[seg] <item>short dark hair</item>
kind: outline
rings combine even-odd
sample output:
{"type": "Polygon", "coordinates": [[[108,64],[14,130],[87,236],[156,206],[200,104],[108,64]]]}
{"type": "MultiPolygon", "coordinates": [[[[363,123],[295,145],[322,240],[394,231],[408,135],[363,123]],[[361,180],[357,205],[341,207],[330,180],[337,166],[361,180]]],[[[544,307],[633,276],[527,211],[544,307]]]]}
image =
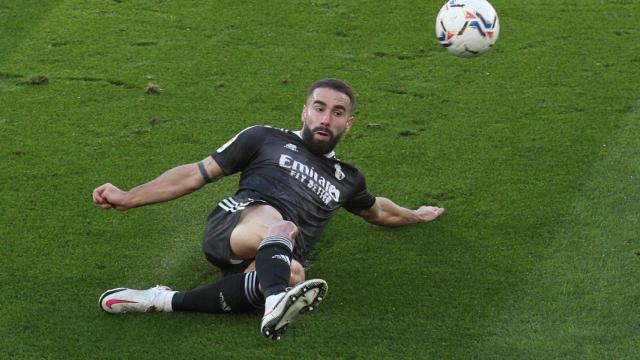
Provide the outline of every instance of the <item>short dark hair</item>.
{"type": "Polygon", "coordinates": [[[335,78],[328,78],[319,80],[312,84],[308,91],[307,100],[317,88],[329,88],[335,90],[344,94],[349,97],[351,105],[349,113],[353,113],[355,109],[356,101],[356,95],[354,90],[349,84],[342,80],[335,78]]]}

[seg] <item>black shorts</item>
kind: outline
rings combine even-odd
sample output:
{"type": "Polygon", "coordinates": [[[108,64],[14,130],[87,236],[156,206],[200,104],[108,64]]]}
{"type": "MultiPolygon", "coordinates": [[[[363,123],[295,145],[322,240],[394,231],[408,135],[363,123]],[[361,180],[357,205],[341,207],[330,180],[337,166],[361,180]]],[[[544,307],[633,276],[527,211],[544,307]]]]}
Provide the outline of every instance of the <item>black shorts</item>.
{"type": "Polygon", "coordinates": [[[230,239],[232,233],[237,224],[244,209],[254,203],[264,203],[263,201],[246,198],[241,199],[230,197],[221,201],[213,210],[207,218],[205,222],[205,228],[202,249],[208,261],[220,268],[224,276],[236,273],[243,272],[246,268],[253,260],[244,260],[235,257],[231,250],[230,239]]]}

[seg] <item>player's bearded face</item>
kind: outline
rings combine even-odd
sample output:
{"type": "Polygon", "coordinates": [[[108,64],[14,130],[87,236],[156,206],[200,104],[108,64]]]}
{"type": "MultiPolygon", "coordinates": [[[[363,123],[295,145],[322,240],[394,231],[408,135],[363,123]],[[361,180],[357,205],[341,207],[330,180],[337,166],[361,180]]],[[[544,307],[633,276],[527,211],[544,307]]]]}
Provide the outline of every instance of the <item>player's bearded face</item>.
{"type": "Polygon", "coordinates": [[[308,127],[306,123],[304,123],[302,131],[302,137],[306,144],[308,149],[313,153],[317,155],[322,155],[331,152],[335,147],[342,137],[343,132],[336,134],[331,130],[323,126],[317,126],[312,129],[308,127]],[[327,140],[321,140],[315,139],[314,134],[320,133],[330,138],[327,140]]]}
{"type": "Polygon", "coordinates": [[[301,114],[303,124],[302,133],[302,137],[308,149],[314,154],[319,155],[330,153],[341,139],[344,133],[349,130],[352,124],[352,118],[349,111],[351,108],[351,100],[347,95],[339,91],[329,88],[324,88],[320,87],[315,89],[309,96],[301,114]]]}

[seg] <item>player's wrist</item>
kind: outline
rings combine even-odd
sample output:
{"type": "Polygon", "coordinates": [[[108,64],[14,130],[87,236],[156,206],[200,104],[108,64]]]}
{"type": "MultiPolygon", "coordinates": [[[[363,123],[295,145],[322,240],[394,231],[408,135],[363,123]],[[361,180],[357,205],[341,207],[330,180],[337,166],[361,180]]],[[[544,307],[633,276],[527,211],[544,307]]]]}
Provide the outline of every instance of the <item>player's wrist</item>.
{"type": "Polygon", "coordinates": [[[119,206],[124,209],[122,210],[127,210],[136,207],[140,206],[140,201],[133,192],[124,192],[123,191],[121,200],[119,206]]]}
{"type": "Polygon", "coordinates": [[[409,224],[417,223],[420,222],[424,221],[423,216],[422,218],[420,209],[414,209],[416,210],[411,210],[411,212],[409,224]]]}

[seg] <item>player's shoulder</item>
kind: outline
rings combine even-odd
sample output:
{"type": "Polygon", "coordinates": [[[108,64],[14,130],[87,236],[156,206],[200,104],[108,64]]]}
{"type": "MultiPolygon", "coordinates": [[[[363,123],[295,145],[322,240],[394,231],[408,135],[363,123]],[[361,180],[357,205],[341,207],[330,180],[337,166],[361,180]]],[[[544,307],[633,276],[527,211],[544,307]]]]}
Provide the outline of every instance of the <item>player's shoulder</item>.
{"type": "Polygon", "coordinates": [[[270,125],[254,125],[246,128],[241,131],[241,133],[247,132],[253,134],[259,134],[264,136],[275,135],[295,135],[293,131],[284,128],[280,128],[274,127],[270,125]]]}

